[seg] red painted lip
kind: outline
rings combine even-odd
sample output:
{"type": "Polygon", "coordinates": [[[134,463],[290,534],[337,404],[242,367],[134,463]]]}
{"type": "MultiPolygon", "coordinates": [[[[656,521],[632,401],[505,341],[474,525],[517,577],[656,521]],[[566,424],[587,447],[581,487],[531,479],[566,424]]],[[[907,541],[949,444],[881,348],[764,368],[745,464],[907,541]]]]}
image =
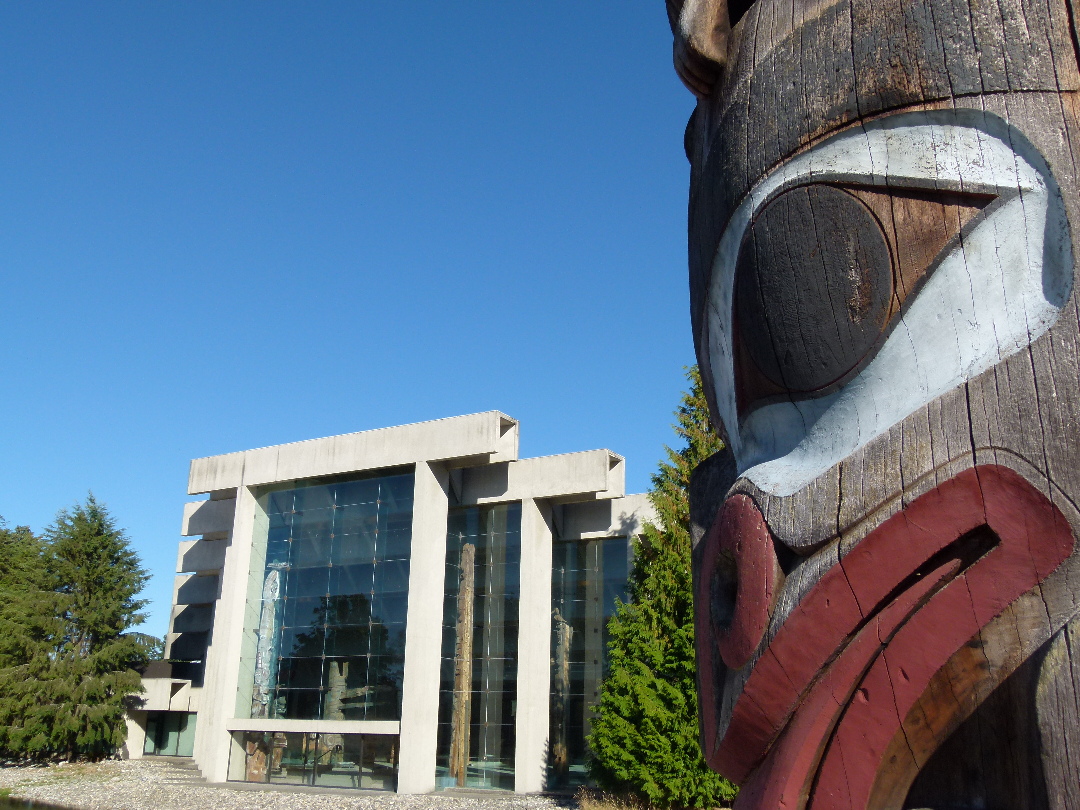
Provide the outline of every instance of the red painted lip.
{"type": "Polygon", "coordinates": [[[1073,552],[1074,539],[1068,522],[1052,503],[1016,473],[999,466],[981,466],[963,472],[924,495],[877,528],[825,574],[788,617],[757,662],[733,708],[727,729],[718,727],[720,691],[713,675],[717,655],[734,665],[744,656],[746,643],[760,644],[761,604],[771,613],[774,588],[762,587],[767,578],[749,579],[746,603],[734,613],[744,630],[737,641],[715,625],[710,609],[712,570],[707,563],[750,539],[750,550],[735,554],[741,597],[744,572],[775,558],[761,512],[743,495],[728,500],[707,540],[697,591],[696,623],[704,746],[708,764],[737,783],[746,783],[738,801],[741,807],[801,807],[811,780],[817,778],[816,795],[832,787],[844,794],[842,806],[865,807],[876,766],[903,718],[935,674],[958,649],[1013,602],[1040,583],[1073,552]],[[847,776],[822,741],[830,737],[842,747],[845,733],[849,734],[847,776]],[[855,779],[850,755],[856,749],[871,773],[855,779]],[[886,701],[866,699],[882,690],[896,698],[886,701]]]}

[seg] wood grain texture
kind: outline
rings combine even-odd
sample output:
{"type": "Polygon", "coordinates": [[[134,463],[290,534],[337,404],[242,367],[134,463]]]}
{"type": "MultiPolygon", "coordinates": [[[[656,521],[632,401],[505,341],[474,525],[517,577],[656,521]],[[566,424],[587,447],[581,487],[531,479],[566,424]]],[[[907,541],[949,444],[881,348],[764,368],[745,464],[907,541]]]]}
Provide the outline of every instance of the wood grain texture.
{"type": "MultiPolygon", "coordinates": [[[[738,473],[730,456],[701,477],[695,493],[695,562],[700,565],[708,526],[726,497],[748,497],[765,517],[783,575],[762,640],[740,668],[715,665],[702,704],[703,747],[710,762],[747,783],[739,807],[983,807],[1080,808],[1080,555],[1061,546],[1080,532],[1080,311],[1076,284],[1048,332],[1030,331],[1026,345],[929,400],[789,495],[769,494],[738,473]],[[881,604],[903,613],[903,598],[932,585],[926,550],[952,541],[977,492],[994,532],[1030,540],[1000,544],[947,578],[948,582],[886,629],[881,604]],[[982,472],[988,466],[1025,483],[1023,491],[995,492],[982,472]],[[934,520],[922,518],[919,506],[937,499],[934,520]],[[883,529],[905,527],[882,544],[883,529]]],[[[1080,257],[1080,28],[1075,0],[757,0],[731,26],[724,66],[687,127],[686,149],[691,165],[688,241],[692,327],[709,403],[718,414],[706,305],[718,246],[733,213],[757,184],[830,137],[906,111],[966,109],[1006,123],[1018,154],[1029,148],[1048,167],[1047,182],[1059,190],[1067,221],[1045,231],[1048,249],[1063,243],[1080,257]]],[[[873,356],[881,342],[864,347],[843,281],[851,267],[797,211],[769,210],[751,228],[761,246],[736,305],[739,419],[759,405],[826,396],[855,379],[844,372],[873,356]],[[818,272],[805,269],[814,250],[825,257],[818,272]]],[[[899,329],[944,255],[962,255],[974,272],[985,259],[968,239],[1003,202],[964,186],[916,189],[854,178],[830,183],[858,200],[872,214],[891,261],[890,303],[877,336],[899,329]]],[[[1026,237],[1003,228],[996,244],[1007,247],[1026,237]]],[[[936,358],[927,351],[917,361],[930,367],[936,358]]],[[[867,231],[849,216],[850,232],[867,231]]],[[[951,159],[947,143],[937,158],[951,159]]]]}

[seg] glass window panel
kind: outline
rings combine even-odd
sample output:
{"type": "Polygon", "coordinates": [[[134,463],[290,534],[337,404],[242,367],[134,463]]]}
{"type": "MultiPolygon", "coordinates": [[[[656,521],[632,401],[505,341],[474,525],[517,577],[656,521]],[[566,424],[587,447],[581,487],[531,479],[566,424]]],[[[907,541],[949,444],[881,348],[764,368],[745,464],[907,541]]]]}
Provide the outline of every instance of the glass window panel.
{"type": "Polygon", "coordinates": [[[306,513],[312,510],[325,510],[334,507],[334,487],[325,485],[316,485],[303,487],[294,490],[295,498],[293,509],[298,512],[306,513]]]}
{"type": "Polygon", "coordinates": [[[388,529],[380,533],[376,546],[376,557],[381,560],[405,560],[409,558],[411,551],[411,526],[403,529],[388,529]]]}
{"type": "Polygon", "coordinates": [[[319,656],[323,655],[324,635],[325,630],[321,627],[309,627],[307,628],[283,628],[281,636],[281,645],[279,651],[279,655],[290,657],[306,657],[319,656]]]}
{"type": "Polygon", "coordinates": [[[331,554],[333,543],[328,531],[324,534],[304,538],[300,541],[294,543],[292,558],[293,567],[305,568],[318,567],[326,568],[331,562],[331,554]]]}
{"type": "Polygon", "coordinates": [[[330,570],[330,595],[367,594],[373,590],[375,568],[375,564],[355,564],[351,565],[333,566],[330,570]]]}
{"type": "Polygon", "coordinates": [[[392,504],[407,502],[407,508],[411,510],[411,504],[414,486],[412,473],[410,473],[393,476],[388,476],[381,479],[381,487],[380,498],[392,504]]]}
{"type": "Polygon", "coordinates": [[[325,674],[325,683],[331,688],[340,682],[344,688],[351,691],[364,689],[368,682],[369,658],[365,655],[331,658],[322,659],[322,664],[325,674]]]}
{"type": "Polygon", "coordinates": [[[379,506],[375,503],[368,503],[364,504],[351,504],[338,507],[334,514],[335,526],[334,533],[352,536],[374,537],[378,529],[378,520],[379,506]]]}
{"type": "Polygon", "coordinates": [[[407,616],[408,598],[407,592],[385,592],[377,594],[372,598],[371,607],[371,615],[380,622],[387,625],[394,624],[399,624],[403,626],[407,616]]]}
{"type": "Polygon", "coordinates": [[[177,756],[184,757],[191,757],[193,753],[196,724],[196,713],[178,713],[180,718],[179,731],[179,737],[177,745],[177,756]]]}
{"type": "Polygon", "coordinates": [[[360,745],[356,745],[354,751],[346,752],[343,739],[359,735],[320,734],[319,739],[316,764],[314,768],[313,783],[316,787],[339,788],[360,788],[360,745]]]}
{"type": "Polygon", "coordinates": [[[327,618],[325,597],[291,597],[285,599],[282,620],[283,626],[292,627],[306,628],[324,624],[327,618]]]}
{"type": "Polygon", "coordinates": [[[400,716],[400,687],[394,683],[380,683],[374,684],[371,688],[374,694],[373,706],[369,707],[367,718],[375,720],[397,720],[400,716]]]}
{"type": "Polygon", "coordinates": [[[284,524],[277,526],[272,525],[269,529],[267,539],[269,545],[277,542],[288,542],[291,537],[291,530],[290,525],[284,524]]]}
{"type": "Polygon", "coordinates": [[[364,480],[341,483],[335,485],[336,495],[337,506],[374,503],[378,500],[381,482],[388,479],[369,479],[364,480]]]}
{"type": "Polygon", "coordinates": [[[321,719],[322,692],[318,690],[279,690],[279,696],[284,697],[285,711],[285,716],[291,719],[321,719]]]}
{"type": "Polygon", "coordinates": [[[293,568],[288,571],[286,579],[286,595],[290,597],[302,597],[325,596],[328,590],[329,573],[331,569],[325,568],[293,568]]]}
{"type": "Polygon", "coordinates": [[[271,755],[272,766],[269,773],[270,783],[291,784],[308,784],[310,780],[311,763],[309,753],[311,747],[309,743],[307,734],[277,732],[269,735],[273,750],[271,755]]]}
{"type": "Polygon", "coordinates": [[[371,627],[371,655],[404,654],[404,623],[386,625],[373,623],[371,627]]]}
{"type": "Polygon", "coordinates": [[[291,519],[291,514],[293,510],[294,500],[294,490],[286,490],[270,493],[267,497],[267,505],[266,510],[272,521],[272,526],[275,521],[280,524],[291,519]]]}
{"type": "Polygon", "coordinates": [[[147,716],[146,727],[145,731],[144,754],[155,754],[160,714],[151,712],[147,716]]]}
{"type": "Polygon", "coordinates": [[[271,664],[277,678],[269,709],[272,717],[308,719],[326,712],[351,719],[364,719],[375,709],[377,686],[382,687],[381,712],[388,720],[400,717],[400,686],[408,583],[413,475],[403,474],[278,490],[260,496],[260,504],[268,511],[267,564],[284,570],[284,595],[269,623],[278,637],[273,648],[280,660],[271,664]],[[375,615],[378,659],[374,668],[367,659],[372,639],[372,593],[377,594],[382,617],[375,615]]]}
{"type": "Polygon", "coordinates": [[[332,562],[336,566],[358,563],[371,563],[375,560],[376,552],[376,544],[374,535],[367,537],[363,535],[354,534],[352,535],[335,536],[332,558],[332,562]]]}
{"type": "Polygon", "coordinates": [[[370,631],[368,625],[345,626],[330,628],[327,632],[327,638],[326,651],[328,656],[349,656],[366,655],[369,650],[369,643],[370,631]]]}
{"type": "Polygon", "coordinates": [[[409,560],[393,560],[379,563],[376,567],[375,574],[375,589],[381,592],[395,591],[408,592],[409,568],[409,560]]]}
{"type": "Polygon", "coordinates": [[[372,702],[372,695],[367,683],[368,658],[361,656],[347,658],[325,658],[325,678],[326,688],[323,711],[323,720],[363,720],[372,702]]]}
{"type": "Polygon", "coordinates": [[[305,539],[325,537],[332,532],[335,510],[332,506],[328,508],[310,509],[297,512],[294,517],[292,532],[294,538],[305,539]]]}
{"type": "Polygon", "coordinates": [[[319,688],[322,684],[322,659],[317,657],[307,658],[280,658],[277,683],[279,688],[319,688]]]}
{"type": "Polygon", "coordinates": [[[329,597],[328,623],[335,625],[367,625],[371,616],[371,603],[369,597],[364,594],[350,594],[329,597]]]}
{"type": "Polygon", "coordinates": [[[362,778],[360,788],[391,791],[396,790],[397,758],[397,738],[385,735],[365,735],[363,745],[362,778]]]}
{"type": "Polygon", "coordinates": [[[385,505],[381,505],[379,516],[379,529],[380,533],[406,533],[411,532],[412,517],[409,511],[396,512],[387,510],[385,505]]]}
{"type": "Polygon", "coordinates": [[[470,749],[465,767],[464,787],[513,787],[513,729],[516,694],[517,608],[520,560],[520,509],[517,504],[452,510],[448,518],[446,590],[440,696],[441,744],[437,758],[437,777],[441,786],[452,786],[457,783],[449,777],[449,746],[446,742],[451,731],[454,678],[454,655],[457,641],[456,598],[460,582],[455,564],[460,560],[462,544],[469,543],[474,547],[473,661],[471,690],[470,749]]]}
{"type": "Polygon", "coordinates": [[[267,548],[266,562],[267,566],[274,565],[285,566],[290,562],[291,544],[287,539],[278,541],[269,542],[267,548]]]}

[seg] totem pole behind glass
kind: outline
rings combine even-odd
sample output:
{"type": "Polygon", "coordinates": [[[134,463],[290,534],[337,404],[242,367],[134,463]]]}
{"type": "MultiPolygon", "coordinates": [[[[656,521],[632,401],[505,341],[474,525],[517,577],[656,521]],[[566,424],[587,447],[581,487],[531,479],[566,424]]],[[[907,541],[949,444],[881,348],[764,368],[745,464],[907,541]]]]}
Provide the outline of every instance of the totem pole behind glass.
{"type": "Polygon", "coordinates": [[[1080,394],[1076,259],[1080,252],[1078,33],[1072,0],[668,0],[678,74],[699,99],[684,140],[690,162],[689,249],[692,328],[712,415],[728,446],[694,473],[692,500],[702,745],[709,765],[743,786],[736,807],[745,810],[864,808],[1080,808],[1080,394]]]}

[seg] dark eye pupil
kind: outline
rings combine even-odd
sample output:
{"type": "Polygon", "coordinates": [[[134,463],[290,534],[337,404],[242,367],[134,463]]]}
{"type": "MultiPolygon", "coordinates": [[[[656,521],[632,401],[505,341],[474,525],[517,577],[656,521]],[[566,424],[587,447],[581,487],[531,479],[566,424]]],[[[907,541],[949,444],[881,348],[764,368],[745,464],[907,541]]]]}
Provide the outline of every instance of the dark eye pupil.
{"type": "Polygon", "coordinates": [[[886,323],[893,289],[891,256],[885,236],[873,213],[854,195],[833,186],[817,185],[794,188],[773,199],[758,215],[745,236],[736,268],[735,313],[742,344],[762,375],[788,392],[813,392],[832,384],[851,370],[873,349],[886,323]]]}

